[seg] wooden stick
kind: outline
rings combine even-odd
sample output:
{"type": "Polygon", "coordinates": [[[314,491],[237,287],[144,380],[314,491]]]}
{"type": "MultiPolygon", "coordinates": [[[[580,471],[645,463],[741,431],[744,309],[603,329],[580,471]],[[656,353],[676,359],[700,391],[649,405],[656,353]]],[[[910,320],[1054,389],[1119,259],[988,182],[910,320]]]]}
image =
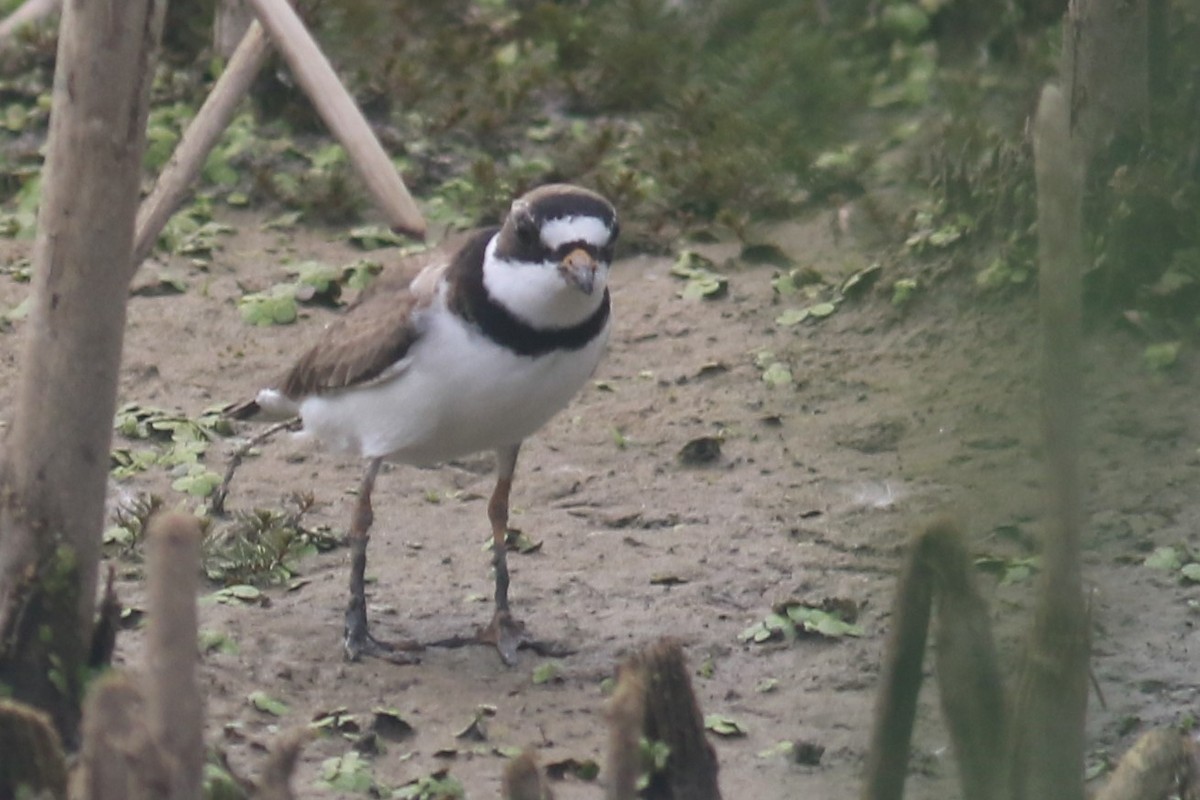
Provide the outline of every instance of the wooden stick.
{"type": "Polygon", "coordinates": [[[295,795],[291,787],[290,782],[303,747],[316,736],[315,731],[311,728],[306,727],[295,729],[279,737],[272,746],[269,754],[263,763],[255,792],[251,795],[257,800],[294,800],[295,795]]]}
{"type": "Polygon", "coordinates": [[[606,800],[636,800],[638,779],[642,769],[640,743],[645,723],[645,673],[633,664],[621,666],[617,686],[606,712],[609,728],[606,800]]]}
{"type": "Polygon", "coordinates": [[[216,491],[212,495],[209,506],[209,513],[217,516],[224,515],[225,510],[224,506],[232,480],[237,469],[250,451],[264,443],[282,430],[297,430],[301,424],[299,418],[291,418],[272,425],[248,440],[236,450],[232,455],[221,483],[216,491]]]}
{"type": "Polygon", "coordinates": [[[19,381],[15,385],[0,474],[0,643],[0,677],[14,697],[49,711],[67,747],[77,744],[79,699],[94,611],[113,426],[130,282],[133,230],[141,177],[148,103],[165,4],[162,0],[108,0],[65,4],[59,28],[53,96],[32,258],[34,269],[19,381]]]}
{"type": "Polygon", "coordinates": [[[21,786],[30,797],[66,798],[68,778],[66,760],[60,740],[48,716],[33,707],[0,697],[0,754],[0,797],[19,797],[21,786]]]}
{"type": "Polygon", "coordinates": [[[538,764],[535,752],[530,749],[526,749],[514,759],[510,760],[503,771],[501,795],[502,800],[553,800],[553,793],[538,764]]]}
{"type": "Polygon", "coordinates": [[[199,174],[209,154],[234,117],[237,108],[265,63],[270,50],[270,43],[261,24],[255,21],[246,32],[218,81],[191,123],[183,134],[178,146],[160,175],[151,193],[142,203],[138,212],[133,255],[135,267],[141,264],[152,250],[160,232],[178,208],[189,187],[199,174]]]}
{"type": "Polygon", "coordinates": [[[76,776],[72,778],[73,791],[70,796],[85,800],[150,800],[164,796],[164,789],[169,783],[169,768],[152,740],[144,719],[144,700],[131,678],[120,670],[104,674],[90,687],[83,713],[83,744],[76,776]]]}
{"type": "Polygon", "coordinates": [[[1015,699],[1012,726],[1010,772],[1011,797],[1026,800],[1082,800],[1088,678],[1089,632],[1081,578],[1080,541],[1083,524],[1082,481],[1079,458],[1082,441],[1081,292],[1083,167],[1080,147],[1072,134],[1069,104],[1059,89],[1048,85],[1043,91],[1034,124],[1034,145],[1038,203],[1040,309],[1043,339],[1043,430],[1048,508],[1043,545],[1043,571],[1039,577],[1034,621],[1015,699]]]}
{"type": "Polygon", "coordinates": [[[669,639],[663,639],[629,658],[621,668],[622,677],[628,670],[640,673],[636,684],[643,688],[643,733],[648,740],[662,742],[670,749],[663,771],[651,776],[645,796],[670,800],[721,800],[718,782],[718,764],[714,748],[706,738],[703,717],[696,699],[680,642],[669,639]]]}
{"type": "Polygon", "coordinates": [[[923,676],[923,663],[932,608],[933,580],[926,552],[930,538],[923,534],[915,537],[901,572],[892,607],[891,629],[885,651],[862,793],[863,800],[902,800],[918,696],[923,676]]]}
{"type": "Polygon", "coordinates": [[[935,644],[938,688],[957,763],[963,797],[973,800],[996,800],[1003,796],[1004,739],[1007,718],[1003,685],[993,640],[987,605],[975,587],[974,570],[960,530],[953,523],[942,521],[931,526],[923,536],[923,544],[934,579],[937,623],[935,644]]]}
{"type": "Polygon", "coordinates": [[[423,239],[426,231],[426,222],[386,153],[352,98],[338,79],[332,67],[287,0],[250,0],[259,19],[286,60],[300,85],[313,103],[322,118],[342,145],[391,225],[399,231],[423,239]]]}
{"type": "Polygon", "coordinates": [[[60,8],[61,0],[27,0],[21,6],[14,11],[0,23],[0,42],[10,38],[21,29],[56,12],[60,8]]]}
{"type": "Polygon", "coordinates": [[[169,800],[199,800],[204,757],[203,728],[203,703],[196,676],[198,630],[196,604],[200,557],[201,530],[197,519],[189,514],[171,513],[154,518],[150,526],[148,540],[148,588],[150,611],[147,639],[147,706],[149,730],[171,769],[169,800]]]}

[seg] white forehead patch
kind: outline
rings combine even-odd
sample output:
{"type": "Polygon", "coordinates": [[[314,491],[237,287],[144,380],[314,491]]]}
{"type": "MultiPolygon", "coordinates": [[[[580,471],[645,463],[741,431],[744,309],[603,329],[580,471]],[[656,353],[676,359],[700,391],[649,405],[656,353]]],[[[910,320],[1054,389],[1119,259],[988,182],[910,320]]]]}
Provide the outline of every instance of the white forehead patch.
{"type": "Polygon", "coordinates": [[[554,250],[563,245],[572,242],[583,242],[599,248],[609,245],[611,237],[611,230],[605,222],[593,216],[570,216],[551,220],[543,224],[540,231],[541,242],[548,248],[554,250]]]}

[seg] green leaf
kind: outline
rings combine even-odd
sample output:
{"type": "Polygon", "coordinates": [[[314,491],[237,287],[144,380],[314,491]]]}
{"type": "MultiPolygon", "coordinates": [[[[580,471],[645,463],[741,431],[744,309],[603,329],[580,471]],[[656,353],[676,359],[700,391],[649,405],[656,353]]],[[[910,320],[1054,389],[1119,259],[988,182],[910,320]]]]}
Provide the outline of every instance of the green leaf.
{"type": "Polygon", "coordinates": [[[895,307],[900,307],[905,305],[910,301],[917,291],[919,287],[918,281],[914,279],[906,278],[897,280],[894,285],[891,303],[895,307]]]}
{"type": "Polygon", "coordinates": [[[679,296],[688,299],[714,299],[723,295],[727,291],[728,282],[726,277],[713,271],[714,264],[711,260],[691,250],[683,250],[670,269],[670,274],[688,281],[679,296]]]}
{"type": "Polygon", "coordinates": [[[222,477],[216,473],[205,469],[202,465],[196,464],[193,471],[191,471],[172,482],[172,489],[197,497],[207,497],[222,483],[222,477]]]}
{"type": "Polygon", "coordinates": [[[811,316],[815,318],[824,318],[833,314],[838,306],[832,302],[822,302],[809,307],[808,311],[811,316]]]}
{"type": "Polygon", "coordinates": [[[238,584],[223,588],[209,595],[207,599],[226,605],[239,604],[260,604],[263,599],[262,592],[256,587],[244,584],[238,584]]]}
{"type": "Polygon", "coordinates": [[[928,28],[930,23],[929,17],[919,4],[913,3],[903,3],[891,2],[884,6],[880,18],[881,27],[884,31],[896,38],[910,41],[918,39],[928,28]]]}
{"type": "Polygon", "coordinates": [[[376,783],[371,773],[370,763],[356,751],[351,751],[340,756],[328,759],[322,762],[320,783],[327,787],[345,792],[374,795],[378,796],[376,783]]]}
{"type": "Polygon", "coordinates": [[[1171,367],[1176,363],[1182,342],[1177,341],[1154,344],[1147,346],[1143,354],[1143,361],[1148,368],[1155,371],[1163,371],[1171,367]]]}
{"type": "Polygon", "coordinates": [[[727,290],[728,282],[725,277],[714,273],[692,275],[679,295],[685,299],[714,299],[724,295],[727,290]]]}
{"type": "Polygon", "coordinates": [[[293,323],[298,315],[294,286],[282,285],[277,286],[266,292],[247,294],[238,300],[237,305],[245,321],[256,326],[280,325],[293,323]]]}
{"type": "Polygon", "coordinates": [[[236,654],[240,651],[235,640],[224,632],[208,629],[202,629],[198,635],[198,643],[201,653],[217,652],[227,654],[236,654]]]}
{"type": "Polygon", "coordinates": [[[1144,565],[1150,568],[1172,571],[1178,570],[1183,567],[1183,562],[1177,548],[1170,546],[1157,547],[1144,561],[1144,565]]]}
{"type": "Polygon", "coordinates": [[[794,326],[808,319],[811,313],[809,308],[804,308],[800,309],[790,309],[786,310],[775,319],[776,324],[786,327],[794,326]]]}
{"type": "Polygon", "coordinates": [[[207,800],[245,800],[248,796],[244,787],[236,781],[231,774],[219,765],[210,761],[205,763],[204,767],[201,796],[207,800]]]}
{"type": "Polygon", "coordinates": [[[248,702],[257,710],[264,713],[275,716],[283,716],[289,713],[290,710],[287,704],[271,697],[261,690],[254,690],[248,697],[248,702]]]}
{"type": "Polygon", "coordinates": [[[1001,257],[995,257],[987,267],[976,274],[975,283],[981,289],[991,291],[1001,289],[1017,282],[1014,278],[1014,271],[1007,261],[1001,257]]]}
{"type": "Polygon", "coordinates": [[[1186,581],[1194,583],[1200,583],[1200,563],[1193,562],[1187,564],[1182,567],[1181,572],[1182,576],[1186,581]]]}
{"type": "Polygon", "coordinates": [[[396,789],[392,795],[393,800],[460,800],[465,797],[465,792],[460,782],[452,776],[445,769],[412,781],[396,789]]]}
{"type": "Polygon", "coordinates": [[[611,431],[612,438],[618,449],[624,450],[629,446],[630,442],[629,438],[618,428],[614,427],[611,431]]]}
{"type": "Polygon", "coordinates": [[[558,679],[561,671],[558,663],[551,661],[538,666],[532,673],[532,683],[535,685],[543,685],[558,679]]]}
{"type": "Polygon", "coordinates": [[[767,366],[762,375],[762,380],[772,387],[780,387],[791,386],[793,379],[792,373],[784,363],[776,361],[767,366]]]}
{"type": "Polygon", "coordinates": [[[844,281],[840,288],[841,294],[847,298],[856,298],[862,295],[875,283],[882,273],[883,269],[879,263],[874,263],[869,266],[856,272],[844,281]]]}
{"type": "Polygon", "coordinates": [[[135,538],[134,532],[128,528],[123,526],[113,526],[104,531],[102,538],[102,543],[106,545],[115,544],[125,546],[131,544],[135,538]]]}
{"type": "Polygon", "coordinates": [[[361,259],[343,267],[341,281],[348,289],[362,290],[383,270],[383,266],[380,262],[368,259],[361,259]]]}
{"type": "Polygon", "coordinates": [[[302,218],[303,214],[299,211],[291,211],[279,215],[263,223],[262,228],[265,230],[289,230],[295,227],[302,218]]]}
{"type": "Polygon", "coordinates": [[[290,271],[296,278],[293,297],[300,302],[311,302],[318,301],[335,304],[341,293],[341,282],[342,270],[318,261],[306,261],[295,266],[290,271]]]}
{"type": "Polygon", "coordinates": [[[755,686],[755,691],[759,693],[769,693],[774,691],[778,688],[779,680],[772,678],[762,678],[755,686]]]}
{"type": "Polygon", "coordinates": [[[323,147],[308,155],[312,166],[318,170],[327,171],[334,167],[348,163],[348,156],[341,144],[333,143],[323,147]]]}
{"type": "Polygon", "coordinates": [[[719,713],[711,713],[704,716],[704,725],[706,729],[722,737],[742,737],[746,735],[746,730],[735,719],[719,713]]]}
{"type": "Polygon", "coordinates": [[[777,743],[771,747],[761,751],[756,754],[757,758],[764,759],[782,756],[791,757],[795,750],[795,743],[789,740],[785,740],[777,743]]]}
{"type": "Polygon", "coordinates": [[[400,246],[406,243],[405,238],[386,227],[378,225],[368,225],[352,229],[349,235],[351,242],[364,250],[373,250],[385,247],[400,246]]]}
{"type": "Polygon", "coordinates": [[[0,317],[5,323],[13,323],[24,319],[28,316],[32,303],[32,296],[26,296],[20,303],[4,312],[0,317]]]}
{"type": "Polygon", "coordinates": [[[774,292],[782,297],[788,297],[794,295],[797,291],[798,287],[793,279],[791,272],[779,272],[774,275],[771,281],[771,285],[774,292]]]}
{"type": "Polygon", "coordinates": [[[801,630],[808,633],[814,633],[829,638],[839,638],[843,636],[861,637],[864,633],[863,629],[856,624],[849,623],[828,611],[803,605],[792,605],[787,608],[788,618],[801,630]]]}
{"type": "Polygon", "coordinates": [[[974,562],[975,567],[982,571],[1001,575],[1000,585],[1012,585],[1026,581],[1040,568],[1041,561],[1040,556],[1034,556],[1023,558],[1009,558],[1001,556],[984,555],[976,558],[974,562]]]}

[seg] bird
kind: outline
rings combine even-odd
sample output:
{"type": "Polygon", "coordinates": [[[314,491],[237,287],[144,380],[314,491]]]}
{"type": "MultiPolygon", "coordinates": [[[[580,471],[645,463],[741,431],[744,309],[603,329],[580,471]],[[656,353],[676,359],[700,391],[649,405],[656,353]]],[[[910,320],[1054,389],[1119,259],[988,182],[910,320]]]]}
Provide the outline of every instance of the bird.
{"type": "Polygon", "coordinates": [[[518,648],[536,642],[511,612],[506,547],[509,500],[521,444],[567,405],[594,373],[605,351],[612,322],[608,278],[619,233],[618,215],[612,203],[600,194],[572,184],[541,185],[513,201],[501,225],[471,232],[450,255],[431,259],[411,280],[405,274],[382,275],[301,354],[281,379],[229,413],[236,418],[299,416],[303,434],[333,450],[358,456],[366,462],[348,532],[351,565],[343,644],[345,658],[379,657],[399,664],[415,661],[410,649],[377,639],[369,628],[364,583],[368,541],[373,521],[372,491],[384,461],[426,466],[490,450],[496,453],[496,481],[486,509],[492,532],[495,614],[472,640],[494,645],[505,664],[514,665],[518,648]]]}

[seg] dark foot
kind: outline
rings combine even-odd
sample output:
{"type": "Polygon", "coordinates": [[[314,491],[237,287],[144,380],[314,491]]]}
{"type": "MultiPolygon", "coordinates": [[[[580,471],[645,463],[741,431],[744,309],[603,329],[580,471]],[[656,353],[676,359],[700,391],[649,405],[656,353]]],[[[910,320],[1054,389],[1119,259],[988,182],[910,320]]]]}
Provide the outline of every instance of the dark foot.
{"type": "Polygon", "coordinates": [[[408,641],[397,643],[384,642],[374,637],[369,631],[364,610],[353,604],[347,609],[344,636],[344,654],[347,661],[359,661],[364,657],[378,658],[399,665],[418,664],[420,659],[413,653],[422,649],[419,643],[408,641]]]}
{"type": "Polygon", "coordinates": [[[516,654],[519,649],[528,649],[544,657],[562,657],[573,654],[574,650],[560,643],[538,640],[533,638],[528,632],[523,622],[513,619],[510,613],[497,611],[488,626],[478,629],[474,636],[457,636],[429,643],[431,647],[457,648],[469,645],[487,645],[495,647],[505,665],[511,667],[516,666],[517,660],[516,654]]]}
{"type": "Polygon", "coordinates": [[[523,622],[514,619],[509,612],[497,611],[492,620],[486,627],[479,630],[476,635],[480,643],[490,644],[496,648],[503,662],[508,666],[515,666],[517,662],[516,654],[518,649],[523,646],[528,647],[535,643],[523,622]]]}

